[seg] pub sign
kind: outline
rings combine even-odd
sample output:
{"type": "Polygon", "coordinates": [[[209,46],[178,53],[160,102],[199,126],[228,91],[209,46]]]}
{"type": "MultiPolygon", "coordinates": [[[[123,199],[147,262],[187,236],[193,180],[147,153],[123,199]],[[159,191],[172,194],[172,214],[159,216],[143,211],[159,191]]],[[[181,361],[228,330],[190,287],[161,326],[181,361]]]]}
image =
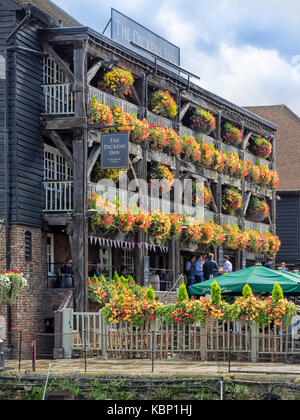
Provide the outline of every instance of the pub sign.
{"type": "Polygon", "coordinates": [[[128,169],[129,155],[128,144],[129,136],[128,132],[122,132],[118,133],[101,134],[101,169],[128,169]]]}

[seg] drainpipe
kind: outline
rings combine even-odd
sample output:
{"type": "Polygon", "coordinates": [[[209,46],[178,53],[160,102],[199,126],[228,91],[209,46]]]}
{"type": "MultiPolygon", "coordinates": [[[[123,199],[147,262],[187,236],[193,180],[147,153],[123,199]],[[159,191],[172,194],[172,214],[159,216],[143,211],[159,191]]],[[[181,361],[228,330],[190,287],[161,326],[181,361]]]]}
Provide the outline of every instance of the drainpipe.
{"type": "MultiPolygon", "coordinates": [[[[10,169],[9,158],[9,127],[8,104],[8,79],[9,75],[8,56],[9,48],[8,43],[26,23],[30,20],[31,16],[31,11],[28,9],[26,9],[26,14],[24,18],[8,36],[5,41],[5,78],[4,101],[4,149],[5,171],[5,182],[6,198],[5,215],[6,237],[6,269],[9,270],[11,263],[11,255],[10,248],[11,250],[10,235],[10,190],[9,173],[10,169]]],[[[8,344],[11,345],[11,307],[8,303],[7,308],[7,317],[8,339],[8,344]]]]}

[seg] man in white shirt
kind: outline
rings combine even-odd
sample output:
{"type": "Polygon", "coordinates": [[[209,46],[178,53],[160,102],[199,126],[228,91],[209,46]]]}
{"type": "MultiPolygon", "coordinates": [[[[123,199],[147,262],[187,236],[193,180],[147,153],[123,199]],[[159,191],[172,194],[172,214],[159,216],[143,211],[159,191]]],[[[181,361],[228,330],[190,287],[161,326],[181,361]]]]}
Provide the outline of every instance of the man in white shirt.
{"type": "Polygon", "coordinates": [[[223,258],[224,262],[223,267],[223,272],[226,273],[231,273],[232,271],[232,265],[230,261],[229,262],[229,258],[228,256],[224,256],[223,258]]]}

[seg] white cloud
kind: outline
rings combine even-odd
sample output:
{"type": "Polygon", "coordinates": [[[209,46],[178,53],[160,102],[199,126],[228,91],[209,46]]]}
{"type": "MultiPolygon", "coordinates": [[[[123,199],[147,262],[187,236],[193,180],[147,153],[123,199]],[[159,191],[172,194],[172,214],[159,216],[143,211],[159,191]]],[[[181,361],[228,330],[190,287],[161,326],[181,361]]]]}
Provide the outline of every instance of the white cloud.
{"type": "Polygon", "coordinates": [[[110,0],[86,0],[84,8],[79,0],[53,0],[83,23],[101,32],[105,26],[110,16],[110,7],[113,7],[180,47],[182,67],[200,76],[200,85],[206,89],[241,106],[252,105],[268,105],[284,103],[300,115],[300,101],[298,92],[300,87],[300,60],[292,62],[292,57],[300,53],[300,48],[297,43],[300,23],[300,0],[286,0],[283,8],[281,0],[217,0],[210,2],[195,0],[144,0],[143,2],[135,0],[110,0]],[[277,10],[281,13],[271,14],[271,10],[277,10]]]}

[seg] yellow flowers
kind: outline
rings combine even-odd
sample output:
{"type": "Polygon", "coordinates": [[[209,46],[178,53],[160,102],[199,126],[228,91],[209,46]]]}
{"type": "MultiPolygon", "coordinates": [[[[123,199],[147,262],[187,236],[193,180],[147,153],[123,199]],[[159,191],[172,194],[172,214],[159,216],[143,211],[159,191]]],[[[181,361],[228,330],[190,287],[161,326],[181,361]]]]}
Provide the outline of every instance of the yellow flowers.
{"type": "Polygon", "coordinates": [[[131,93],[131,89],[130,89],[134,82],[134,78],[130,72],[118,67],[114,67],[113,69],[105,74],[102,85],[104,88],[108,89],[108,92],[120,98],[123,98],[130,93],[131,93]]]}
{"type": "Polygon", "coordinates": [[[177,115],[177,110],[178,108],[176,103],[173,98],[168,91],[159,90],[155,92],[154,93],[150,100],[151,107],[153,112],[160,115],[164,117],[168,117],[173,118],[177,115]]]}

